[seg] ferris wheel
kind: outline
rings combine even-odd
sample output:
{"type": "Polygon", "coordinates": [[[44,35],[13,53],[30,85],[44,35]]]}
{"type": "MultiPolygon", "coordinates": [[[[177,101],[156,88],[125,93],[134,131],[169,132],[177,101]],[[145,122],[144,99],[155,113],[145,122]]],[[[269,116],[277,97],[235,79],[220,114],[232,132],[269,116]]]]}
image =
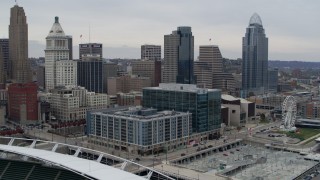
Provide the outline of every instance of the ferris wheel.
{"type": "Polygon", "coordinates": [[[296,101],[294,97],[292,96],[287,96],[283,102],[282,107],[282,116],[283,128],[286,130],[291,130],[295,127],[296,115],[297,109],[296,105],[296,101]]]}

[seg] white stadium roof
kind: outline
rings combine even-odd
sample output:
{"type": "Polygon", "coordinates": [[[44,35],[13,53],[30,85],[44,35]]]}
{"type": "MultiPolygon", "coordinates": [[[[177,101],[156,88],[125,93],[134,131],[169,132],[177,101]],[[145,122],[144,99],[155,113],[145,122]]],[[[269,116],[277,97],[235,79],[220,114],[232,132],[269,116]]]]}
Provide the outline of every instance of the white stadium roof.
{"type": "Polygon", "coordinates": [[[29,148],[28,147],[24,147],[5,145],[0,144],[0,151],[8,152],[18,154],[36,159],[41,160],[48,163],[74,172],[80,174],[84,174],[93,178],[101,180],[105,180],[109,179],[116,180],[141,180],[146,178],[130,173],[110,166],[105,165],[95,161],[79,158],[72,155],[67,155],[45,150],[29,148]]]}

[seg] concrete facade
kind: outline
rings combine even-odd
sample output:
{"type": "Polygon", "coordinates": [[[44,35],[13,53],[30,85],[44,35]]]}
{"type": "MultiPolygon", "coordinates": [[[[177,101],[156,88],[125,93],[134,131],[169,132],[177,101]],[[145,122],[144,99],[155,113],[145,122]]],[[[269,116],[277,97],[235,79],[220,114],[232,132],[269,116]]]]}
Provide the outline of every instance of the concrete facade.
{"type": "Polygon", "coordinates": [[[142,77],[146,77],[150,78],[152,87],[157,86],[161,83],[161,61],[142,60],[138,60],[140,61],[136,61],[132,62],[132,74],[135,75],[142,77]]]}
{"type": "Polygon", "coordinates": [[[56,68],[55,71],[56,86],[77,86],[77,62],[73,60],[57,60],[55,63],[56,68]]]}
{"type": "MultiPolygon", "coordinates": [[[[69,37],[65,35],[65,34],[59,22],[59,18],[55,16],[55,21],[47,37],[46,38],[45,61],[45,79],[46,90],[49,91],[50,89],[54,89],[58,84],[56,76],[57,74],[57,70],[56,61],[61,60],[69,60],[70,55],[69,44],[69,37]]],[[[67,84],[72,84],[72,82],[71,82],[67,84]]],[[[74,82],[77,83],[77,81],[74,82]]]]}
{"type": "MultiPolygon", "coordinates": [[[[99,94],[92,92],[88,92],[85,88],[81,87],[74,87],[70,86],[68,87],[61,87],[51,90],[51,93],[45,94],[42,96],[47,96],[47,100],[50,104],[51,111],[53,116],[57,117],[57,120],[66,121],[78,120],[85,119],[87,110],[91,110],[99,108],[105,108],[108,104],[108,98],[106,94],[99,94]]],[[[45,97],[41,99],[46,99],[45,97]]]]}
{"type": "Polygon", "coordinates": [[[30,65],[28,61],[28,28],[27,19],[23,8],[16,5],[11,8],[10,22],[9,29],[9,66],[8,70],[9,78],[13,80],[13,82],[20,83],[26,83],[31,82],[30,65]]]}
{"type": "Polygon", "coordinates": [[[117,77],[118,67],[118,65],[114,63],[108,62],[104,63],[103,64],[103,82],[104,92],[109,94],[108,89],[108,78],[113,77],[117,77]]]}
{"type": "Polygon", "coordinates": [[[141,59],[143,60],[160,61],[161,59],[161,46],[159,45],[141,45],[141,59]]]}
{"type": "Polygon", "coordinates": [[[255,103],[246,100],[241,98],[236,98],[230,95],[222,94],[221,96],[222,102],[221,100],[222,105],[224,108],[228,108],[228,114],[226,117],[229,118],[224,120],[226,125],[230,126],[241,127],[246,125],[246,123],[256,119],[255,118],[256,111],[255,108],[255,103]]]}
{"type": "Polygon", "coordinates": [[[124,76],[108,78],[108,94],[111,95],[115,95],[120,92],[124,93],[128,93],[131,91],[143,91],[141,90],[145,87],[149,87],[151,86],[151,82],[150,78],[146,77],[142,77],[132,76],[126,75],[128,76],[124,76]]]}

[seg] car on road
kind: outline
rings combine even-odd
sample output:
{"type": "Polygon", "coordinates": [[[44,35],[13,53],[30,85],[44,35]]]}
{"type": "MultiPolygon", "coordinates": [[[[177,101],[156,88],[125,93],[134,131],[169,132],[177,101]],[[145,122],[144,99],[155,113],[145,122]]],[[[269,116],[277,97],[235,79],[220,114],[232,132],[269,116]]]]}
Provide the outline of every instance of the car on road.
{"type": "Polygon", "coordinates": [[[183,153],[182,152],[181,156],[185,156],[187,154],[183,153]]]}
{"type": "Polygon", "coordinates": [[[223,156],[228,156],[228,154],[224,153],[223,156]]]}
{"type": "Polygon", "coordinates": [[[198,146],[198,144],[193,144],[193,148],[194,147],[198,146]]]}

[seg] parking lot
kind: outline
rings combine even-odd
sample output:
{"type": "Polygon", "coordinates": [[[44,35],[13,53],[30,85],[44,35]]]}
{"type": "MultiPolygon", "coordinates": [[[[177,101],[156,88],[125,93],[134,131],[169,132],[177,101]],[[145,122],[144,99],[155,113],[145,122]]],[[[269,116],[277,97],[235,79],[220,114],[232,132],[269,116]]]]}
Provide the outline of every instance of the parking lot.
{"type": "Polygon", "coordinates": [[[279,128],[274,126],[274,127],[267,128],[265,129],[261,129],[261,130],[256,132],[254,136],[255,137],[257,137],[271,140],[285,142],[283,143],[295,144],[299,142],[300,142],[300,140],[296,138],[287,137],[285,134],[281,133],[277,133],[277,132],[279,129],[279,128]]]}
{"type": "Polygon", "coordinates": [[[216,153],[203,159],[197,160],[183,166],[190,169],[196,170],[201,172],[205,172],[209,174],[223,172],[227,169],[235,167],[241,167],[245,164],[250,166],[242,169],[229,176],[236,179],[258,179],[263,177],[264,180],[268,179],[272,180],[277,179],[291,179],[297,176],[306,170],[313,166],[318,162],[304,160],[303,156],[295,153],[279,151],[267,149],[263,147],[247,144],[240,147],[235,148],[225,151],[216,153]]]}

